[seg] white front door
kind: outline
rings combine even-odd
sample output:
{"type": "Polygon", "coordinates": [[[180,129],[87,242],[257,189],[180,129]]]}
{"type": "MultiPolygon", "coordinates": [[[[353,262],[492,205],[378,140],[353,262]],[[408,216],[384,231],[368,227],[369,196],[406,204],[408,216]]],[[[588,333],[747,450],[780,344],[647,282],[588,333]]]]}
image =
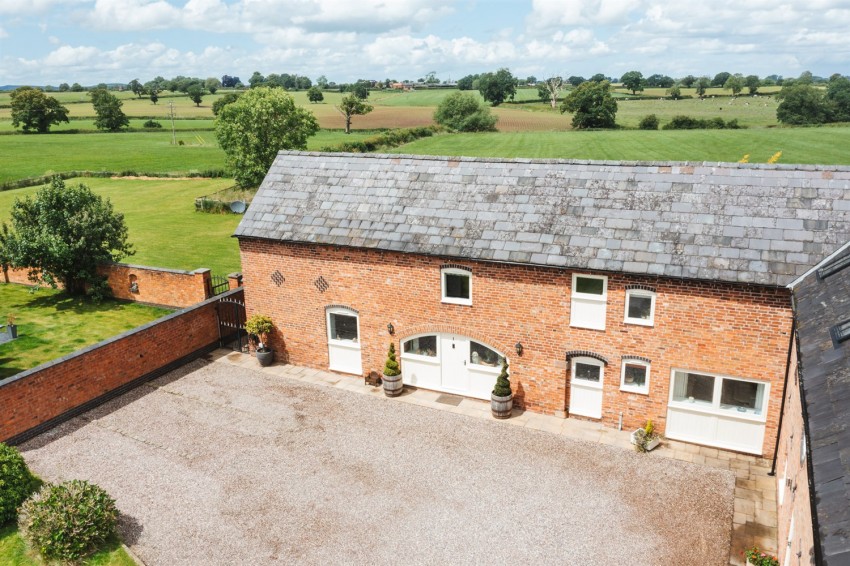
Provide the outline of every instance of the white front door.
{"type": "Polygon", "coordinates": [[[404,340],[401,345],[401,364],[404,384],[488,400],[500,370],[503,356],[491,348],[461,335],[435,333],[415,336],[404,340]]]}
{"type": "Polygon", "coordinates": [[[599,419],[602,415],[603,385],[604,379],[604,363],[593,358],[577,357],[572,359],[571,368],[570,397],[569,413],[599,419]]]}
{"type": "Polygon", "coordinates": [[[327,309],[328,350],[329,354],[329,369],[336,371],[358,375],[362,374],[361,350],[359,339],[359,319],[356,312],[341,308],[327,309]]]}
{"type": "Polygon", "coordinates": [[[469,340],[463,337],[446,334],[441,336],[442,366],[442,389],[449,391],[465,394],[469,387],[469,374],[467,370],[467,359],[469,355],[469,340]]]}

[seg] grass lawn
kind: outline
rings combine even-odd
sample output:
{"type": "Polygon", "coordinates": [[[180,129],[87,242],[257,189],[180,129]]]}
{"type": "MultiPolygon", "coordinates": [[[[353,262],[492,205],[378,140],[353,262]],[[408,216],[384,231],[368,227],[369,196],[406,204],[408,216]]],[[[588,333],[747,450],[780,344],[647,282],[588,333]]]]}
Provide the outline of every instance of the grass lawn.
{"type": "MultiPolygon", "coordinates": [[[[130,239],[136,250],[136,254],[123,260],[129,263],[188,270],[204,267],[212,269],[215,274],[222,275],[241,270],[237,241],[231,237],[242,216],[227,214],[208,214],[195,212],[194,199],[234,185],[231,179],[149,180],[88,178],[67,180],[66,184],[82,182],[99,194],[110,198],[116,210],[125,214],[130,239]]],[[[7,220],[14,198],[34,194],[38,187],[0,192],[0,221],[7,220]]]]}
{"type": "Polygon", "coordinates": [[[95,304],[80,298],[73,298],[53,289],[43,289],[33,292],[27,286],[1,283],[0,288],[0,314],[4,320],[9,313],[15,315],[18,328],[18,338],[0,345],[0,379],[8,377],[153,320],[171,312],[165,309],[124,302],[110,301],[95,304]]]}
{"type": "Polygon", "coordinates": [[[464,134],[443,134],[418,140],[394,149],[393,153],[494,157],[559,158],[605,160],[682,161],[714,161],[737,162],[746,154],[750,154],[750,162],[764,162],[779,150],[783,152],[779,163],[832,164],[850,164],[850,127],[823,127],[819,128],[784,128],[735,130],[639,131],[541,132],[464,134]]]}
{"type": "MultiPolygon", "coordinates": [[[[95,126],[93,118],[75,118],[66,123],[61,123],[51,126],[51,133],[61,132],[101,133],[95,126]]],[[[202,119],[175,119],[174,126],[179,133],[185,130],[212,131],[214,126],[213,118],[202,119]]],[[[129,128],[147,133],[156,133],[171,132],[171,121],[166,117],[159,117],[154,119],[162,125],[162,129],[152,129],[144,128],[143,124],[148,120],[144,118],[130,118],[129,123],[129,128]]],[[[13,132],[20,133],[20,129],[12,126],[11,119],[0,120],[0,133],[13,132]]]]}
{"type": "MultiPolygon", "coordinates": [[[[0,563],[4,566],[45,566],[46,564],[40,557],[28,550],[15,525],[10,524],[0,528],[0,563]]],[[[135,562],[124,550],[116,538],[107,542],[106,547],[81,563],[85,566],[135,566],[135,562]]]]}
{"type": "MultiPolygon", "coordinates": [[[[131,170],[141,172],[151,172],[184,174],[194,171],[225,169],[225,157],[212,131],[180,130],[176,137],[186,145],[171,145],[171,133],[163,122],[164,131],[148,132],[60,134],[0,135],[0,182],[71,170],[110,171],[131,170]]],[[[354,132],[348,135],[338,130],[322,130],[308,139],[308,150],[317,150],[324,146],[371,136],[374,132],[354,132]]]]}

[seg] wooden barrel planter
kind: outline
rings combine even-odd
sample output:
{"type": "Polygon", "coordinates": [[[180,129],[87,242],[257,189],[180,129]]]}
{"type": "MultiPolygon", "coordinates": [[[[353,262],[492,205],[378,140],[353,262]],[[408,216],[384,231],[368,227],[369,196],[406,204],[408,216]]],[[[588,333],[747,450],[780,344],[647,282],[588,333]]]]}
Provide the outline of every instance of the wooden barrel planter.
{"type": "Polygon", "coordinates": [[[384,392],[387,397],[394,397],[400,395],[403,390],[402,374],[394,376],[390,376],[384,375],[382,379],[384,392]]]}
{"type": "Polygon", "coordinates": [[[501,419],[506,419],[510,417],[512,413],[512,394],[507,396],[497,396],[491,394],[491,411],[494,418],[501,419]]]}

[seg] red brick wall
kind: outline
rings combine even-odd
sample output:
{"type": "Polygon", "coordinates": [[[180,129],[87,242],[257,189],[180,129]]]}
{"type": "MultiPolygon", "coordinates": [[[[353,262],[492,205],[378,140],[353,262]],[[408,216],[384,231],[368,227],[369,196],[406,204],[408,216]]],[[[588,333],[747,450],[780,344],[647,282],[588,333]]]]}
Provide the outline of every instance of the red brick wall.
{"type": "MultiPolygon", "coordinates": [[[[801,455],[801,440],[804,433],[803,414],[801,404],[799,380],[795,371],[788,384],[785,403],[785,414],[780,435],[776,466],[777,496],[777,519],[778,543],[780,564],[784,564],[785,555],[790,552],[792,557],[791,564],[799,564],[794,558],[800,552],[800,564],[814,564],[814,545],[807,462],[801,455]],[[793,535],[789,537],[790,523],[794,516],[794,528],[793,535]]],[[[791,368],[797,368],[796,347],[792,351],[791,368]]]]}
{"type": "Polygon", "coordinates": [[[217,342],[219,335],[216,307],[218,298],[215,298],[76,352],[60,360],[48,363],[0,382],[0,442],[9,439],[149,373],[217,342]]]}
{"type": "MultiPolygon", "coordinates": [[[[179,308],[186,307],[202,301],[209,297],[211,293],[210,281],[211,275],[209,269],[200,269],[193,271],[174,270],[161,268],[117,263],[99,267],[100,274],[106,276],[114,296],[119,299],[179,308]],[[130,287],[132,281],[138,282],[138,293],[131,292],[130,287]]],[[[27,278],[27,269],[14,270],[10,269],[8,273],[9,283],[32,284],[27,278]]]]}
{"type": "Polygon", "coordinates": [[[382,369],[388,343],[422,331],[454,331],[478,339],[505,353],[510,358],[516,403],[537,412],[563,414],[569,402],[565,353],[571,350],[589,350],[607,357],[602,421],[615,426],[622,410],[626,429],[642,426],[649,417],[664,431],[672,367],[771,381],[764,455],[772,456],[791,322],[790,296],[785,289],[608,273],[608,302],[605,332],[569,327],[571,270],[508,265],[328,246],[288,244],[246,239],[240,240],[248,315],[260,311],[272,317],[279,330],[273,337],[277,350],[292,363],[326,369],[328,365],[324,307],[336,304],[359,310],[363,371],[382,369]],[[440,266],[446,263],[459,263],[473,268],[473,306],[441,304],[440,266]],[[624,324],[625,285],[646,284],[658,289],[654,328],[624,324]],[[651,360],[650,396],[619,391],[622,355],[640,355],[651,360]],[[321,275],[330,285],[323,294],[313,283],[321,275]],[[276,269],[286,278],[279,288],[270,278],[276,269]],[[513,347],[516,342],[524,344],[524,354],[518,358],[513,347]],[[396,336],[389,337],[386,324],[393,323],[396,336]]]}

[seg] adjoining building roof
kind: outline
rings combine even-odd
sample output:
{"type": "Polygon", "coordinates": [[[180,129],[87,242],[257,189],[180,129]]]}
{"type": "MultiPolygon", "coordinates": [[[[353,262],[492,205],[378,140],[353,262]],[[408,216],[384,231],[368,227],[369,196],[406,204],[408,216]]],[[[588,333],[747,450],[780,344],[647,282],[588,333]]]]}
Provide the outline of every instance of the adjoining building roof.
{"type": "MultiPolygon", "coordinates": [[[[850,340],[840,341],[833,330],[850,320],[850,265],[837,271],[826,270],[820,273],[830,273],[825,278],[815,270],[795,286],[794,293],[801,382],[804,394],[808,426],[817,520],[819,531],[815,537],[825,565],[850,563],[850,340]]],[[[824,263],[824,267],[841,264],[842,259],[850,256],[850,247],[824,263]]]]}
{"type": "Polygon", "coordinates": [[[464,158],[402,155],[280,152],[234,235],[241,237],[371,248],[479,260],[785,286],[850,238],[850,167],[698,163],[650,163],[553,160],[464,158]]]}

